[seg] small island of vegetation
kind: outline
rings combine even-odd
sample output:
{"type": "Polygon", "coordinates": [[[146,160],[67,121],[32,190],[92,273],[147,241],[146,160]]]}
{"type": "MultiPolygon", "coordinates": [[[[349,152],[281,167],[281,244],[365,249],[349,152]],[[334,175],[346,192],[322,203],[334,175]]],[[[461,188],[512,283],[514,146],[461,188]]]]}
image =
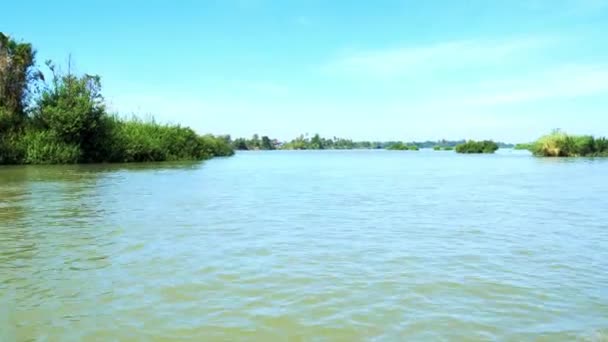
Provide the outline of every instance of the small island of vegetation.
{"type": "Polygon", "coordinates": [[[530,144],[528,149],[536,156],[549,157],[608,157],[608,140],[604,137],[598,138],[588,135],[570,135],[559,130],[555,130],[551,134],[541,137],[534,143],[530,144]]]}
{"type": "Polygon", "coordinates": [[[499,149],[499,145],[493,141],[489,140],[479,141],[468,140],[466,143],[460,144],[455,147],[455,151],[458,153],[469,154],[491,154],[499,149]]]}
{"type": "Polygon", "coordinates": [[[0,32],[0,164],[52,164],[118,162],[140,162],[207,159],[216,156],[228,156],[234,154],[229,137],[218,137],[210,135],[199,135],[192,129],[175,125],[165,125],[137,119],[126,120],[115,114],[108,113],[101,91],[100,77],[91,75],[76,75],[71,72],[63,73],[49,60],[46,64],[51,73],[48,83],[43,72],[36,67],[35,58],[36,53],[31,44],[18,42],[0,32]]]}
{"type": "Polygon", "coordinates": [[[433,149],[435,151],[453,151],[454,149],[454,147],[450,146],[441,146],[437,145],[439,146],[434,146],[433,149]]]}
{"type": "Polygon", "coordinates": [[[415,145],[409,145],[405,144],[402,142],[398,142],[391,145],[386,148],[387,150],[406,151],[418,151],[419,149],[419,147],[415,145]]]}

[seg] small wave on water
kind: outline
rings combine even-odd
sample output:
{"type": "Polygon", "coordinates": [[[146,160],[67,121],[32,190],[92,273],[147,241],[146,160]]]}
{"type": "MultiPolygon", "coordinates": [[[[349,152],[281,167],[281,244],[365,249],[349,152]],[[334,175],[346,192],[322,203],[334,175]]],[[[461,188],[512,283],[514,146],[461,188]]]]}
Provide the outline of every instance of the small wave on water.
{"type": "Polygon", "coordinates": [[[452,154],[411,154],[348,151],[344,152],[271,153],[239,154],[234,158],[213,160],[202,164],[134,167],[84,166],[0,169],[0,341],[63,340],[214,340],[326,339],[331,340],[496,340],[605,341],[608,324],[608,255],[606,226],[608,201],[607,163],[588,162],[544,163],[521,153],[467,158],[452,154]]]}

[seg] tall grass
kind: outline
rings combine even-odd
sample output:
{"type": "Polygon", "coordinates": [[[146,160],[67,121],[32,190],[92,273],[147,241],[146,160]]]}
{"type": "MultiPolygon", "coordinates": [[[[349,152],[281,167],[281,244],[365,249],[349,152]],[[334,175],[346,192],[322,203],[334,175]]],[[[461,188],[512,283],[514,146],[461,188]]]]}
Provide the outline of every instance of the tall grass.
{"type": "Polygon", "coordinates": [[[535,156],[554,157],[608,157],[608,140],[605,138],[597,138],[587,135],[570,135],[564,132],[559,131],[555,131],[550,134],[542,137],[532,144],[531,150],[535,156]]]}
{"type": "Polygon", "coordinates": [[[67,142],[51,130],[43,129],[34,125],[29,125],[22,130],[6,133],[0,135],[0,164],[62,164],[85,163],[101,163],[110,162],[115,163],[193,160],[202,160],[218,156],[229,156],[234,153],[227,138],[208,135],[201,136],[189,128],[176,125],[164,125],[149,121],[144,121],[136,118],[125,120],[118,117],[107,115],[100,121],[94,138],[85,140],[81,143],[67,142]]]}
{"type": "Polygon", "coordinates": [[[77,163],[81,160],[82,152],[80,146],[64,142],[59,139],[51,132],[38,130],[28,130],[21,136],[20,147],[24,152],[22,163],[27,164],[72,164],[77,163]]]}

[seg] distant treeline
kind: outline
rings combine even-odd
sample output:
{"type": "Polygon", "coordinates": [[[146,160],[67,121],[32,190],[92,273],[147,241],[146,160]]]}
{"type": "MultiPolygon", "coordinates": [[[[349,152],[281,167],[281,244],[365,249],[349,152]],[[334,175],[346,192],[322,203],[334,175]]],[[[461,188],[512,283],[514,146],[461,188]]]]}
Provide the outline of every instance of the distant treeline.
{"type": "MultiPolygon", "coordinates": [[[[416,142],[390,141],[355,141],[338,137],[328,138],[322,137],[318,134],[311,136],[301,135],[289,141],[283,142],[267,136],[260,136],[256,133],[252,138],[248,139],[244,138],[239,138],[232,141],[233,148],[237,150],[274,150],[278,149],[287,150],[312,150],[335,149],[378,149],[401,150],[409,150],[413,151],[426,148],[430,148],[441,151],[454,150],[456,146],[467,143],[466,139],[454,141],[447,140],[416,142]]],[[[515,145],[503,143],[495,143],[501,148],[511,148],[515,145]]]]}
{"type": "Polygon", "coordinates": [[[31,44],[18,42],[0,32],[0,164],[43,164],[109,162],[137,162],[179,160],[198,160],[219,156],[233,155],[233,151],[228,137],[201,136],[189,128],[176,125],[161,125],[153,121],[127,120],[108,113],[101,92],[100,76],[76,75],[70,72],[61,73],[55,65],[48,60],[46,64],[52,76],[50,80],[46,80],[43,73],[36,68],[35,57],[36,53],[31,44]]]}

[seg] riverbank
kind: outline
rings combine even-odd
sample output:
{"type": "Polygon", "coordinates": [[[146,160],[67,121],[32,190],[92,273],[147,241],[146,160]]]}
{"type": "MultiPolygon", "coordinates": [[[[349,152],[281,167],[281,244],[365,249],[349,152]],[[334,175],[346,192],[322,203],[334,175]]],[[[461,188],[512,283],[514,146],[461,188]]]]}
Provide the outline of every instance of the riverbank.
{"type": "Polygon", "coordinates": [[[63,73],[51,62],[46,62],[50,77],[42,72],[36,65],[36,53],[31,44],[18,42],[0,32],[0,164],[57,164],[143,162],[184,160],[201,160],[219,156],[228,156],[234,154],[229,137],[218,137],[211,135],[198,135],[192,128],[157,123],[153,120],[127,119],[108,112],[101,90],[101,77],[94,75],[77,75],[71,72],[63,73]]]}

